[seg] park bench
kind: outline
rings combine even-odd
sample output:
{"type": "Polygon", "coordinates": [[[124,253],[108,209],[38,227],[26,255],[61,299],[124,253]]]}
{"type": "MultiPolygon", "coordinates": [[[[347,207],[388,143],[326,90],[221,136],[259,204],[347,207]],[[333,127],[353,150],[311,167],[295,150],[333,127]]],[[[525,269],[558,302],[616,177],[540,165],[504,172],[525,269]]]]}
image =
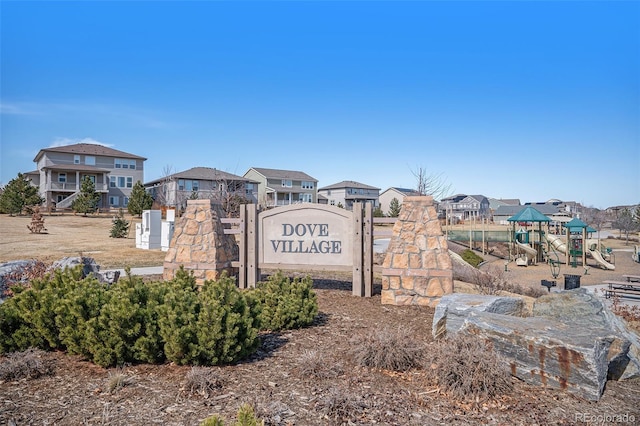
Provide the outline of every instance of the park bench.
{"type": "Polygon", "coordinates": [[[612,296],[631,297],[636,297],[640,298],[640,282],[636,283],[628,281],[606,280],[603,282],[609,286],[605,291],[605,298],[611,298],[612,296]]]}
{"type": "Polygon", "coordinates": [[[621,275],[629,282],[640,282],[640,275],[621,275]]]}

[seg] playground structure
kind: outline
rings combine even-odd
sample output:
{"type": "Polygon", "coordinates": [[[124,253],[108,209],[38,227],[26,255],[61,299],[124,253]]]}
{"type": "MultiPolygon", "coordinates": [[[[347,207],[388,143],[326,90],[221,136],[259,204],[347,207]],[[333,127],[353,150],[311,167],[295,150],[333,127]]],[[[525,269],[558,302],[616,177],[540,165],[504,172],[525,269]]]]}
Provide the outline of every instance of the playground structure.
{"type": "MultiPolygon", "coordinates": [[[[462,242],[469,242],[469,249],[473,248],[474,243],[481,242],[483,254],[491,242],[501,242],[507,244],[509,250],[506,266],[510,261],[519,266],[535,265],[539,262],[549,263],[553,275],[557,276],[561,264],[575,268],[579,265],[585,268],[585,275],[588,270],[587,257],[593,259],[597,266],[605,270],[615,270],[615,258],[613,253],[601,243],[599,239],[587,238],[587,234],[591,234],[596,231],[578,219],[574,219],[563,225],[565,232],[563,236],[551,234],[549,230],[549,224],[552,220],[528,205],[519,213],[508,219],[512,224],[511,229],[485,231],[487,230],[447,231],[448,240],[462,242]],[[547,225],[543,231],[542,223],[547,225]],[[538,223],[537,230],[534,223],[538,223]]],[[[640,246],[638,246],[634,259],[640,258],[640,246]]]]}

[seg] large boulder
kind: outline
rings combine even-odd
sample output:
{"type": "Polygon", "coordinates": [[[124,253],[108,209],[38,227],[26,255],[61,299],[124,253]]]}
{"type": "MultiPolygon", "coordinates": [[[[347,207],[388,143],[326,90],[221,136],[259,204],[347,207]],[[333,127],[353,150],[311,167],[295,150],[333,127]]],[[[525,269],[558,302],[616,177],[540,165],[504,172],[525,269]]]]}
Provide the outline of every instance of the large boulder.
{"type": "Polygon", "coordinates": [[[435,338],[440,338],[452,333],[455,334],[462,326],[466,318],[473,312],[488,312],[512,316],[524,316],[525,308],[525,304],[521,298],[459,293],[454,293],[442,297],[435,311],[432,326],[432,333],[435,338]]]}
{"type": "Polygon", "coordinates": [[[595,295],[582,288],[546,294],[537,299],[533,306],[531,316],[526,317],[522,299],[468,294],[456,294],[444,296],[436,309],[432,326],[432,332],[435,338],[459,332],[473,334],[493,343],[493,348],[510,361],[512,374],[528,382],[566,390],[588,399],[595,400],[600,398],[606,380],[616,380],[640,377],[640,338],[595,295]]]}
{"type": "Polygon", "coordinates": [[[600,327],[605,329],[616,337],[612,344],[608,356],[610,362],[609,369],[609,379],[620,380],[640,377],[640,340],[637,334],[628,328],[623,319],[616,315],[594,294],[583,288],[549,294],[537,299],[533,306],[532,315],[543,317],[552,318],[575,327],[586,328],[600,327]]]}
{"type": "Polygon", "coordinates": [[[601,397],[607,378],[609,362],[608,354],[615,337],[605,329],[600,327],[578,327],[546,317],[537,317],[521,318],[485,312],[473,312],[465,321],[459,332],[474,335],[491,342],[494,349],[508,360],[513,375],[529,383],[568,391],[586,399],[596,401],[601,397]]]}

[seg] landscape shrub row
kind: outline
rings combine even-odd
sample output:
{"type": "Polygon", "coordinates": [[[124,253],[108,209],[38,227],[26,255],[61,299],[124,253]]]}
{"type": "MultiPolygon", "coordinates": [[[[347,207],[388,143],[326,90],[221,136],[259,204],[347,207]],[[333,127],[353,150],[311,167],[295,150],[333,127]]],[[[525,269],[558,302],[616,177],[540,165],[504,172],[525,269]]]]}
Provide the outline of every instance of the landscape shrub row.
{"type": "Polygon", "coordinates": [[[252,290],[242,291],[236,287],[234,279],[226,276],[214,281],[206,281],[200,289],[193,275],[181,269],[171,281],[144,282],[141,277],[128,275],[113,285],[102,284],[92,277],[82,278],[80,267],[74,269],[58,270],[32,282],[30,287],[19,291],[19,287],[14,287],[15,296],[0,304],[0,354],[35,348],[50,350],[64,350],[71,354],[79,354],[102,366],[113,366],[131,362],[159,363],[168,360],[181,365],[212,365],[230,363],[247,357],[258,348],[260,329],[278,330],[305,326],[312,323],[318,311],[317,302],[310,278],[291,280],[280,273],[275,274],[252,290]]]}

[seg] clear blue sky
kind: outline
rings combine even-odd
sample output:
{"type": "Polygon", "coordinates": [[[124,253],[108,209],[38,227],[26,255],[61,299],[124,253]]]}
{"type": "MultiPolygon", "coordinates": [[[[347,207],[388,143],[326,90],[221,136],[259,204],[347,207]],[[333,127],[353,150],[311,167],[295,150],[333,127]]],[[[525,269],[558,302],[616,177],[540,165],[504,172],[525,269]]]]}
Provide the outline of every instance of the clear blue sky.
{"type": "Polygon", "coordinates": [[[599,208],[640,202],[640,3],[635,1],[363,2],[221,2],[207,1],[185,2],[24,2],[0,1],[1,71],[0,182],[5,184],[19,173],[36,169],[32,160],[40,148],[91,140],[147,158],[144,181],[160,178],[167,167],[176,172],[200,165],[242,175],[251,167],[301,170],[318,179],[320,187],[350,179],[381,188],[417,186],[413,171],[422,168],[447,180],[454,193],[480,194],[498,198],[519,198],[524,202],[557,198],[599,208]]]}

